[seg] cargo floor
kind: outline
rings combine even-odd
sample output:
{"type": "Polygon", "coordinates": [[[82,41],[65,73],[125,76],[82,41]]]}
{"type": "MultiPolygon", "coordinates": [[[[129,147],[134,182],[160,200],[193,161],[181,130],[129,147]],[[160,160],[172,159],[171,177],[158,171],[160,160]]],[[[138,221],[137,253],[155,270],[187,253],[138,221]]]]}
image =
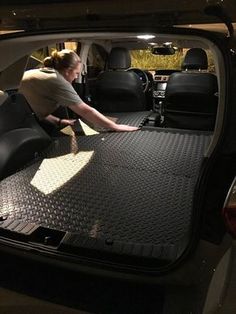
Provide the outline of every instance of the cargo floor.
{"type": "MultiPolygon", "coordinates": [[[[209,144],[210,136],[203,133],[168,131],[158,129],[154,131],[146,130],[128,133],[103,133],[90,136],[67,136],[56,139],[47,151],[33,164],[0,182],[0,193],[1,215],[13,219],[37,224],[46,227],[79,234],[88,237],[103,240],[109,239],[116,242],[130,244],[132,251],[134,246],[151,246],[155,258],[154,247],[163,247],[179,249],[181,243],[186,242],[190,230],[192,213],[192,204],[194,188],[204,154],[209,144]]],[[[150,255],[150,250],[146,252],[142,248],[142,255],[150,255]]]]}

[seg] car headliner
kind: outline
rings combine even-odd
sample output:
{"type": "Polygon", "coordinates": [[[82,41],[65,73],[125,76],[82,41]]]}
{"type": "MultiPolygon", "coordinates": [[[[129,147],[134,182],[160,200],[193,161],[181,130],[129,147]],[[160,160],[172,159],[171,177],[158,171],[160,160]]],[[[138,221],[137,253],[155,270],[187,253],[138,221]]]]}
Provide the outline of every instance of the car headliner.
{"type": "MultiPolygon", "coordinates": [[[[0,30],[5,30],[22,29],[26,30],[39,29],[58,29],[62,27],[77,27],[82,25],[88,28],[92,25],[103,27],[108,25],[125,26],[139,25],[148,26],[169,26],[187,24],[187,25],[198,24],[215,24],[221,22],[219,18],[207,15],[204,11],[207,5],[216,4],[218,1],[202,0],[195,1],[181,0],[172,0],[170,5],[169,1],[163,0],[156,1],[150,0],[132,0],[128,1],[124,0],[115,1],[105,0],[101,1],[97,0],[66,1],[60,0],[55,0],[51,1],[45,0],[36,0],[32,5],[32,1],[26,0],[22,1],[10,0],[1,0],[0,25],[0,30]]],[[[219,3],[224,6],[226,12],[232,21],[236,21],[236,8],[234,0],[224,0],[219,3]]]]}

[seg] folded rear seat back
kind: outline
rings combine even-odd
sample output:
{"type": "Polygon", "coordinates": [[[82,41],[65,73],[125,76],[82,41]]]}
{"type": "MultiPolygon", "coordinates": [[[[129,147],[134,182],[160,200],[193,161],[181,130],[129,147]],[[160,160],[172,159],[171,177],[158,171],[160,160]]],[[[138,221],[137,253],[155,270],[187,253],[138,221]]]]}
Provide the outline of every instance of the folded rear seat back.
{"type": "Polygon", "coordinates": [[[5,177],[14,172],[19,168],[24,166],[28,162],[39,152],[48,146],[51,142],[50,138],[38,123],[29,105],[23,95],[16,93],[8,96],[4,93],[0,99],[4,99],[0,106],[0,179],[5,177]]]}

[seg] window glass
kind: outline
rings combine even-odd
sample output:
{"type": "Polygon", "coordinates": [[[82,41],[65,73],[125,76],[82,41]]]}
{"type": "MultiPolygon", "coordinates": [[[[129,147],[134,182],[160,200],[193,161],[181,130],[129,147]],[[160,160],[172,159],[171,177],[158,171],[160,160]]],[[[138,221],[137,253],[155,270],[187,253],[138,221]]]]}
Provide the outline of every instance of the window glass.
{"type": "Polygon", "coordinates": [[[39,60],[39,61],[43,61],[45,57],[46,58],[49,54],[48,51],[48,47],[44,47],[44,48],[39,49],[36,51],[32,53],[32,57],[33,57],[39,60]]]}
{"type": "Polygon", "coordinates": [[[65,49],[74,50],[72,51],[78,52],[78,42],[65,42],[64,45],[65,49]]]}
{"type": "MultiPolygon", "coordinates": [[[[131,59],[131,67],[138,68],[149,71],[162,70],[172,69],[175,70],[181,70],[181,66],[186,53],[188,49],[181,48],[183,49],[178,49],[174,55],[153,55],[150,50],[151,49],[141,50],[134,50],[130,51],[131,59]]],[[[215,71],[213,56],[211,52],[212,51],[207,50],[206,52],[208,57],[208,71],[213,72],[215,71]]]]}
{"type": "Polygon", "coordinates": [[[213,55],[211,51],[210,50],[206,50],[207,55],[208,59],[208,71],[214,73],[215,73],[215,67],[213,55]]]}
{"type": "Polygon", "coordinates": [[[88,78],[96,78],[100,72],[104,70],[107,57],[107,53],[105,49],[101,46],[97,44],[92,44],[89,50],[87,62],[87,66],[88,78]]]}
{"type": "Polygon", "coordinates": [[[173,55],[154,55],[152,54],[150,49],[145,49],[147,50],[132,50],[130,54],[131,54],[131,66],[136,68],[140,68],[144,70],[153,71],[157,69],[173,69],[180,70],[184,55],[183,49],[177,52],[173,55]]]}
{"type": "Polygon", "coordinates": [[[57,49],[58,50],[63,49],[61,48],[63,44],[64,43],[60,43],[58,44],[50,45],[39,49],[33,52],[29,58],[28,63],[26,69],[27,70],[35,68],[42,67],[43,65],[43,61],[47,56],[51,55],[52,51],[57,49]]]}

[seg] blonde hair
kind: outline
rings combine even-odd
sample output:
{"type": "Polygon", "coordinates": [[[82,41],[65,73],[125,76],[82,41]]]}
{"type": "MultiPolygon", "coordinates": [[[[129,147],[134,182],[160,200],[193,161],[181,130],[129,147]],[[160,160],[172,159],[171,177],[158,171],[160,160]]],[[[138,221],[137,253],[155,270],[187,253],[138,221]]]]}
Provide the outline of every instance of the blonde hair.
{"type": "Polygon", "coordinates": [[[50,67],[55,69],[59,71],[65,69],[69,68],[73,68],[77,67],[78,63],[82,62],[81,61],[78,55],[72,50],[66,49],[64,49],[60,51],[54,50],[51,54],[51,56],[47,57],[43,60],[43,63],[45,67],[50,67]]]}

